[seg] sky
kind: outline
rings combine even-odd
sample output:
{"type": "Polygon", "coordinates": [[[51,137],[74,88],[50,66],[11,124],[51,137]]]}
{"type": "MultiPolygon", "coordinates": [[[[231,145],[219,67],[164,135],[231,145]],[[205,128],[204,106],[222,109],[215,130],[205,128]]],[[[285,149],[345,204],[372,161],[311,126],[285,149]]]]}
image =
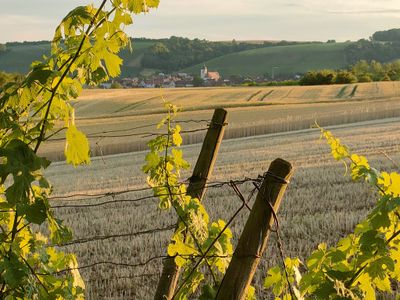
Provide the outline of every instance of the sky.
{"type": "MultiPolygon", "coordinates": [[[[171,35],[212,40],[268,40],[325,41],[329,39],[334,39],[338,41],[355,40],[371,36],[375,31],[393,28],[400,28],[400,0],[333,0],[327,1],[313,0],[161,0],[159,8],[154,10],[147,14],[136,16],[133,24],[126,30],[131,37],[159,38],[173,36],[171,35]]],[[[98,4],[100,0],[0,0],[0,43],[11,41],[21,41],[50,40],[58,23],[74,7],[91,3],[98,4]]]]}

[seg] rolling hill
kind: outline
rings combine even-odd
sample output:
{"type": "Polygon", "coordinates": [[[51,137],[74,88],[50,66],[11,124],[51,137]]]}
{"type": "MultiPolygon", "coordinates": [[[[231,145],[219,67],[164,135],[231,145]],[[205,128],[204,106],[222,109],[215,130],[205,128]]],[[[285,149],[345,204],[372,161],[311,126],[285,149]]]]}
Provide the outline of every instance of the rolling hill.
{"type": "MultiPolygon", "coordinates": [[[[8,51],[0,55],[0,71],[4,71],[10,73],[18,72],[19,73],[26,73],[29,69],[31,63],[36,60],[40,60],[43,55],[49,55],[50,51],[50,42],[46,43],[40,42],[37,43],[33,42],[26,42],[24,43],[17,43],[7,44],[8,51]]],[[[144,51],[151,46],[154,42],[147,40],[142,41],[141,40],[132,42],[133,54],[126,50],[121,51],[121,56],[125,62],[122,68],[122,76],[131,76],[136,75],[143,71],[144,71],[141,65],[141,58],[143,57],[144,51]]]]}
{"type": "MultiPolygon", "coordinates": [[[[209,69],[219,71],[222,76],[236,75],[239,74],[252,77],[267,74],[270,78],[273,71],[276,77],[288,76],[291,77],[296,74],[304,73],[310,70],[318,70],[327,68],[334,69],[338,69],[347,66],[345,52],[345,48],[351,43],[329,43],[323,44],[319,43],[317,44],[311,44],[269,47],[239,52],[226,55],[205,62],[209,69]]],[[[191,73],[198,73],[202,65],[200,64],[195,66],[184,69],[183,71],[191,73]]]]}
{"type": "MultiPolygon", "coordinates": [[[[267,47],[237,52],[220,56],[205,62],[209,69],[214,69],[220,72],[224,76],[234,75],[253,76],[258,76],[266,74],[270,76],[273,70],[277,78],[282,77],[293,77],[294,74],[303,73],[309,70],[328,68],[336,69],[345,67],[348,64],[346,60],[345,49],[350,43],[315,43],[309,44],[267,47]]],[[[41,42],[37,43],[14,43],[7,46],[8,51],[0,55],[0,71],[26,73],[32,61],[39,60],[44,55],[48,55],[50,50],[50,44],[41,42]]],[[[151,40],[140,40],[132,42],[134,51],[132,54],[127,50],[123,50],[121,55],[124,60],[124,64],[122,68],[122,77],[132,77],[140,74],[145,76],[158,71],[153,69],[147,69],[143,67],[142,62],[144,54],[155,42],[151,40]]],[[[202,64],[198,64],[187,68],[182,71],[194,74],[198,74],[202,64]]]]}

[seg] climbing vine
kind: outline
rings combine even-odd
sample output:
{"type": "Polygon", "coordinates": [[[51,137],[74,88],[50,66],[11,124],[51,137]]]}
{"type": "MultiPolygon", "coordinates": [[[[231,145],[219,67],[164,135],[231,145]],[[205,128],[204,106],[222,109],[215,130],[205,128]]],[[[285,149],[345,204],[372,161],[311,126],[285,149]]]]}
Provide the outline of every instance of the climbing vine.
{"type": "Polygon", "coordinates": [[[132,23],[132,14],[142,13],[158,6],[159,0],[103,0],[98,8],[92,5],[80,6],[70,12],[56,29],[49,56],[32,63],[31,70],[22,81],[7,84],[0,89],[0,262],[0,299],[83,299],[84,283],[77,269],[77,262],[74,255],[61,252],[53,246],[62,244],[72,238],[72,232],[52,213],[49,198],[53,188],[42,173],[51,164],[47,159],[38,155],[39,147],[50,137],[64,129],[66,133],[65,160],[74,166],[89,163],[89,144],[87,138],[76,126],[73,107],[70,101],[78,97],[84,85],[96,85],[120,74],[120,68],[122,61],[117,54],[120,49],[130,45],[130,41],[124,30],[125,26],[132,23]],[[31,225],[46,225],[50,234],[46,235],[31,225]]]}
{"type": "Polygon", "coordinates": [[[363,221],[356,226],[354,232],[343,238],[334,246],[328,247],[324,242],[312,253],[304,263],[298,258],[286,258],[285,263],[288,279],[283,269],[277,266],[270,269],[265,280],[265,287],[270,288],[277,298],[290,299],[376,299],[377,294],[393,294],[392,285],[400,283],[400,174],[396,173],[381,172],[370,166],[366,157],[351,153],[348,147],[344,145],[328,131],[321,128],[322,136],[328,141],[334,160],[343,161],[351,172],[352,180],[364,180],[376,190],[378,198],[374,208],[363,221]]]}
{"type": "Polygon", "coordinates": [[[183,154],[180,148],[182,141],[180,125],[173,123],[179,109],[170,103],[164,103],[167,111],[166,117],[158,124],[158,128],[165,128],[166,133],[158,136],[147,144],[151,150],[146,156],[146,163],[143,167],[143,171],[148,175],[147,182],[153,189],[154,195],[159,198],[159,208],[163,210],[174,209],[178,217],[178,225],[168,247],[168,255],[175,258],[176,265],[183,268],[182,282],[176,293],[174,299],[187,299],[202,286],[203,299],[212,299],[212,295],[216,294],[216,290],[229,264],[233,251],[231,242],[232,234],[224,221],[220,220],[211,223],[205,208],[199,200],[188,195],[186,184],[180,181],[181,171],[189,168],[189,163],[183,158],[183,154]],[[202,284],[206,280],[202,268],[207,269],[211,274],[214,282],[202,284]]]}

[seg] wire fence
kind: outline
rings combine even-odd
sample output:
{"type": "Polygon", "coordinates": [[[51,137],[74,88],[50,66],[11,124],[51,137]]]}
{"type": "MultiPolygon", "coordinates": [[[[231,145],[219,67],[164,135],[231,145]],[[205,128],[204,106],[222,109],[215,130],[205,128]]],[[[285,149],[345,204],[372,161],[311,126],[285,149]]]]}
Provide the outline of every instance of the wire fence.
{"type": "MultiPolygon", "coordinates": [[[[162,129],[157,128],[160,123],[152,123],[136,126],[117,127],[125,125],[115,125],[115,129],[103,130],[94,130],[90,127],[82,128],[90,142],[92,156],[96,156],[100,157],[112,154],[129,153],[129,152],[146,150],[148,141],[156,136],[163,135],[162,129]]],[[[172,124],[190,124],[189,129],[180,131],[185,144],[194,144],[202,142],[204,136],[207,130],[213,125],[210,119],[185,119],[172,121],[172,124]]],[[[65,135],[64,131],[68,128],[64,127],[43,138],[51,146],[45,155],[53,161],[64,161],[63,143],[65,142],[65,135]]]]}
{"type": "MultiPolygon", "coordinates": [[[[211,181],[206,183],[205,189],[219,189],[225,187],[229,188],[235,196],[231,200],[237,203],[237,208],[227,220],[224,227],[208,248],[199,255],[176,255],[192,261],[192,268],[188,275],[182,278],[178,287],[176,293],[180,291],[186,282],[205,259],[217,256],[208,254],[209,251],[222,235],[226,229],[230,227],[240,213],[245,210],[251,211],[251,203],[262,182],[267,174],[263,174],[253,178],[244,177],[240,179],[225,181],[211,181]],[[248,184],[252,187],[246,196],[241,190],[241,186],[248,184]]],[[[51,209],[57,212],[67,209],[72,208],[78,211],[107,206],[106,210],[113,209],[109,206],[120,203],[145,203],[151,200],[153,204],[158,197],[167,195],[152,195],[133,197],[139,193],[151,193],[154,188],[148,187],[140,187],[129,189],[107,191],[96,193],[76,193],[64,195],[58,195],[51,198],[53,204],[51,209]],[[128,199],[118,199],[123,195],[128,195],[128,199]],[[59,202],[67,202],[64,204],[55,204],[59,202]],[[104,200],[107,198],[111,200],[104,200]]],[[[168,232],[172,233],[176,226],[176,222],[162,226],[147,228],[142,230],[133,232],[126,228],[119,228],[119,234],[101,234],[79,238],[57,246],[62,248],[70,246],[80,247],[82,244],[86,244],[94,242],[101,243],[105,241],[111,241],[119,239],[136,238],[146,239],[146,236],[168,232]]],[[[150,264],[155,263],[160,266],[162,261],[170,256],[157,254],[140,261],[139,260],[132,262],[132,257],[129,258],[129,262],[123,260],[96,260],[85,263],[76,268],[70,268],[57,272],[57,274],[73,270],[90,270],[95,273],[98,268],[103,267],[115,269],[136,269],[140,267],[146,267],[150,264]]],[[[161,276],[160,272],[146,273],[144,269],[133,271],[133,273],[116,275],[115,272],[110,272],[110,276],[104,276],[104,271],[101,276],[90,277],[85,283],[92,284],[104,280],[116,281],[124,279],[155,278],[161,276]]],[[[279,236],[279,224],[276,214],[274,214],[276,228],[274,231],[279,236]]],[[[279,237],[280,246],[278,244],[283,259],[283,252],[281,238],[279,237]]],[[[191,178],[188,178],[180,183],[189,183],[191,178]]],[[[229,258],[232,256],[218,256],[219,257],[229,258]]],[[[160,249],[164,251],[167,249],[160,249]]]]}
{"type": "MultiPolygon", "coordinates": [[[[179,195],[161,194],[153,194],[153,189],[162,187],[151,187],[135,186],[130,188],[120,189],[110,189],[99,192],[80,192],[55,195],[50,198],[52,202],[51,209],[57,214],[63,214],[64,210],[72,209],[77,214],[93,209],[104,209],[104,213],[108,213],[114,209],[112,205],[121,204],[132,204],[136,207],[150,203],[155,204],[158,197],[179,195]]],[[[201,255],[176,255],[192,261],[190,271],[181,279],[176,291],[177,294],[203,262],[212,257],[218,257],[209,253],[212,248],[243,211],[251,211],[251,202],[267,173],[253,178],[248,177],[226,181],[212,181],[206,182],[205,186],[191,192],[196,192],[205,189],[209,190],[220,189],[224,187],[229,188],[234,196],[231,200],[236,203],[234,210],[227,220],[224,227],[205,250],[196,245],[201,255]],[[251,188],[246,197],[241,190],[241,186],[249,184],[251,188]]],[[[97,276],[88,277],[87,283],[92,284],[101,280],[114,280],[154,277],[161,276],[160,272],[154,272],[148,273],[144,270],[135,270],[141,267],[145,268],[150,264],[156,263],[160,265],[160,261],[171,257],[165,254],[155,253],[145,258],[120,257],[111,259],[105,259],[96,255],[84,260],[82,264],[75,268],[69,268],[53,273],[46,273],[37,275],[55,275],[74,270],[91,271],[97,276]],[[106,268],[115,270],[134,269],[134,273],[116,275],[115,272],[107,272],[108,276],[98,276],[96,270],[100,268],[106,268]]],[[[129,228],[119,228],[117,233],[109,234],[105,232],[98,232],[94,235],[86,236],[72,240],[61,245],[51,245],[67,250],[76,249],[95,243],[100,246],[106,242],[136,238],[146,240],[150,236],[158,235],[169,232],[171,237],[173,231],[176,227],[176,222],[172,223],[133,230],[129,228]]],[[[160,136],[161,132],[141,131],[145,129],[158,126],[156,123],[126,128],[92,132],[87,135],[89,139],[95,139],[99,141],[103,139],[133,137],[141,139],[146,139],[156,136],[160,136]]],[[[208,124],[207,126],[181,131],[183,135],[207,131],[213,124],[208,120],[181,120],[176,123],[208,124]]],[[[278,246],[283,260],[283,252],[281,239],[279,235],[279,224],[276,214],[274,213],[275,224],[279,242],[278,246]]],[[[56,136],[62,129],[54,135],[46,138],[50,141],[60,141],[65,139],[56,136]]],[[[190,184],[191,177],[179,183],[182,184],[190,184]]],[[[215,279],[212,269],[209,267],[208,275],[215,279]]],[[[163,245],[168,241],[164,234],[160,239],[164,239],[163,245]]],[[[229,258],[232,256],[217,256],[223,258],[229,258]]],[[[101,224],[106,228],[108,224],[101,224]]],[[[114,226],[110,221],[110,227],[114,226]]],[[[161,251],[166,251],[164,247],[161,251]]]]}
{"type": "MultiPolygon", "coordinates": [[[[159,123],[152,123],[144,125],[110,130],[104,130],[92,132],[85,135],[90,139],[113,138],[130,137],[147,138],[161,135],[159,132],[154,132],[144,131],[136,132],[137,130],[147,128],[156,128],[159,123]]],[[[209,126],[210,120],[198,120],[191,119],[187,120],[183,120],[170,122],[173,124],[192,123],[196,124],[200,124],[205,123],[207,126],[202,127],[191,130],[185,130],[181,131],[182,134],[200,132],[208,130],[209,126]]],[[[68,128],[65,127],[58,130],[45,138],[46,141],[55,142],[60,141],[64,141],[66,137],[54,137],[68,128]]]]}

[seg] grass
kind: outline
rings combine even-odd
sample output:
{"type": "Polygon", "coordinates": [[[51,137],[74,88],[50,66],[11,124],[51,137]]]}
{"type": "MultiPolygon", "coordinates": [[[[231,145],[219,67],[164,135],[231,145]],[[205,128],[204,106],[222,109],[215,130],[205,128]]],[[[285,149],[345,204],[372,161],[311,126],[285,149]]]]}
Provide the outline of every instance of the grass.
{"type": "MultiPolygon", "coordinates": [[[[333,160],[329,148],[324,141],[319,140],[319,133],[316,129],[303,132],[291,132],[266,136],[251,137],[223,141],[211,181],[223,181],[246,177],[254,177],[265,172],[273,158],[282,157],[295,165],[295,172],[284,199],[279,213],[281,232],[285,254],[289,256],[299,255],[304,258],[321,242],[334,243],[342,236],[351,232],[355,225],[367,214],[374,202],[375,197],[366,183],[352,183],[349,176],[345,176],[343,165],[333,160]]],[[[89,208],[69,208],[56,210],[56,214],[72,227],[76,239],[93,236],[134,232],[169,225],[175,218],[174,214],[157,209],[157,200],[139,202],[129,202],[89,208]]],[[[61,163],[52,164],[46,174],[54,185],[56,194],[104,192],[145,186],[145,177],[140,170],[144,160],[145,152],[127,154],[94,159],[89,167],[72,168],[61,163]]],[[[100,265],[82,271],[87,287],[88,299],[151,299],[163,264],[160,260],[155,260],[143,267],[115,267],[108,265],[100,265]]],[[[171,231],[142,236],[104,240],[70,246],[65,250],[77,252],[80,265],[86,265],[96,261],[110,261],[131,264],[137,264],[157,255],[164,255],[171,231]]],[[[388,170],[394,169],[393,163],[384,157],[383,152],[400,162],[398,122],[380,122],[348,126],[340,126],[331,131],[356,153],[366,155],[375,168],[388,170]]],[[[228,219],[241,204],[229,187],[208,190],[204,201],[212,219],[220,218],[228,219]]],[[[262,280],[269,266],[278,263],[278,259],[275,238],[272,233],[268,248],[262,260],[255,278],[255,285],[260,299],[268,299],[269,295],[261,288],[262,280]]],[[[236,242],[246,220],[248,213],[244,209],[231,226],[236,242]]],[[[184,155],[193,164],[198,156],[200,145],[184,146],[184,155]]],[[[147,195],[143,192],[118,196],[114,199],[131,199],[147,195]]],[[[252,186],[239,186],[246,196],[252,186]]],[[[95,201],[113,200],[109,197],[95,201]]],[[[63,203],[57,199],[52,205],[63,203]]],[[[79,205],[87,202],[79,199],[79,205]]],[[[183,177],[191,175],[186,172],[183,177]]]]}
{"type": "MultiPolygon", "coordinates": [[[[209,69],[218,71],[224,76],[235,75],[239,74],[252,77],[267,74],[271,77],[273,68],[276,77],[283,75],[291,75],[305,73],[310,70],[331,69],[341,69],[347,65],[344,49],[350,44],[346,43],[334,43],[332,44],[313,44],[270,47],[262,48],[225,55],[205,62],[209,69]]],[[[183,71],[197,74],[204,63],[184,69],[183,71]]]]}
{"type": "MultiPolygon", "coordinates": [[[[135,135],[142,132],[154,132],[154,127],[129,130],[129,128],[157,123],[163,113],[161,97],[183,107],[184,112],[180,114],[180,120],[208,120],[212,114],[212,110],[217,107],[223,107],[229,110],[229,126],[225,138],[232,138],[310,128],[316,120],[322,125],[332,125],[400,116],[400,103],[398,99],[400,92],[400,82],[383,82],[358,84],[357,91],[351,99],[348,95],[354,87],[350,86],[343,93],[344,85],[309,87],[260,87],[184,89],[85,90],[80,99],[75,105],[78,126],[88,134],[105,131],[126,130],[118,133],[121,137],[112,137],[112,133],[102,138],[91,138],[92,152],[95,156],[143,150],[148,139],[135,135]]],[[[64,141],[50,141],[44,148],[42,153],[56,160],[63,159],[64,141]]],[[[185,135],[185,143],[197,143],[202,141],[204,131],[185,135]]],[[[185,124],[188,130],[206,126],[206,121],[201,124],[185,124]]],[[[60,133],[56,138],[62,138],[64,133],[60,133]]]]}

